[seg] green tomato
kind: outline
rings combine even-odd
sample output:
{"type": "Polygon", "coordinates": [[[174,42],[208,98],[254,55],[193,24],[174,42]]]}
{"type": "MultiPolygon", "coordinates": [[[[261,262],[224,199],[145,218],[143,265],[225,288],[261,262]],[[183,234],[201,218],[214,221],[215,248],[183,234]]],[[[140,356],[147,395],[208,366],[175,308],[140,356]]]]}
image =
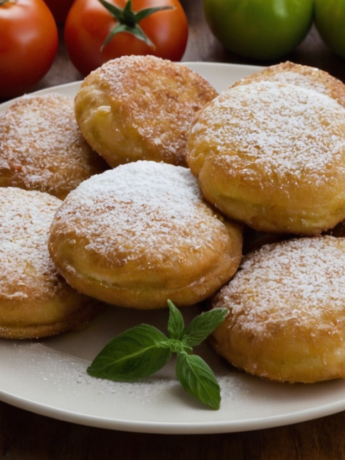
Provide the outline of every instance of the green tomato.
{"type": "MultiPolygon", "coordinates": [[[[289,53],[302,41],[307,34],[312,23],[313,13],[313,0],[204,0],[204,9],[206,18],[210,28],[214,35],[228,50],[249,58],[260,60],[270,60],[277,59],[289,53]]],[[[327,3],[330,0],[319,0],[327,3]]]]}
{"type": "Polygon", "coordinates": [[[315,4],[314,19],[316,27],[326,44],[339,56],[345,58],[345,0],[315,0],[315,4]]]}

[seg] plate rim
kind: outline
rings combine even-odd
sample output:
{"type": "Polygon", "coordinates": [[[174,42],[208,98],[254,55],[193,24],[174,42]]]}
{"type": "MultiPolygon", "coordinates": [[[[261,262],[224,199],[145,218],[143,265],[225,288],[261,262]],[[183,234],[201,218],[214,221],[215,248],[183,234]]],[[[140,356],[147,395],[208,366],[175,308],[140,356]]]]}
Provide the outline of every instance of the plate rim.
{"type": "MultiPolygon", "coordinates": [[[[240,420],[212,421],[195,423],[189,422],[171,422],[173,423],[112,419],[105,417],[89,416],[80,412],[70,412],[61,408],[29,400],[2,389],[0,379],[0,400],[16,407],[41,415],[71,423],[100,428],[132,432],[163,434],[209,434],[239,432],[271,428],[303,422],[338,413],[345,410],[345,391],[343,399],[307,409],[284,414],[267,417],[260,417],[247,420],[240,420]]],[[[181,63],[195,70],[206,68],[210,70],[217,69],[229,70],[234,69],[249,73],[260,70],[262,66],[198,61],[186,61],[181,63]]],[[[23,95],[0,104],[0,113],[18,99],[59,91],[58,92],[77,88],[83,81],[79,80],[42,89],[23,95]]]]}

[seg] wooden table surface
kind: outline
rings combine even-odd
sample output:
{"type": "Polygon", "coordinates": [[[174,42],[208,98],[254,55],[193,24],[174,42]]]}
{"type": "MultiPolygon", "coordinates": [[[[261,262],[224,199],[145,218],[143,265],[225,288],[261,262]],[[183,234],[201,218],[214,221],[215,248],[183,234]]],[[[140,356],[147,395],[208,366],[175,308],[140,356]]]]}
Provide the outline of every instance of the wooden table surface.
{"type": "MultiPolygon", "coordinates": [[[[160,435],[114,431],[78,425],[53,419],[25,411],[0,402],[0,458],[8,460],[43,460],[47,459],[66,460],[108,460],[112,459],[171,460],[197,459],[202,460],[216,459],[253,460],[298,460],[345,459],[345,412],[319,419],[289,426],[246,432],[205,435],[160,435]]],[[[183,0],[182,3],[189,19],[190,29],[188,46],[183,61],[205,61],[261,65],[263,64],[244,59],[228,52],[214,39],[206,24],[201,0],[183,0]]],[[[327,71],[345,82],[345,61],[335,56],[322,42],[316,30],[312,28],[309,34],[302,44],[286,58],[294,62],[315,66],[327,71]]],[[[70,62],[63,43],[63,35],[61,30],[60,47],[54,64],[44,79],[34,88],[35,90],[78,80],[82,78],[70,62]]]]}

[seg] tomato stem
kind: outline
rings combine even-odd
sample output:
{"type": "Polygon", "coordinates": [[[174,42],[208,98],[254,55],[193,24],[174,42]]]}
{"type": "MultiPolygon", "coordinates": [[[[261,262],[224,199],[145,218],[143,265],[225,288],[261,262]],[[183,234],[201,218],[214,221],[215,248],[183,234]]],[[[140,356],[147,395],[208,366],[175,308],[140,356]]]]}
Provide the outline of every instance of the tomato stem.
{"type": "Polygon", "coordinates": [[[0,0],[0,6],[5,5],[7,3],[12,4],[16,3],[16,0],[0,0]]]}
{"type": "Polygon", "coordinates": [[[139,22],[148,16],[156,12],[164,10],[173,9],[173,7],[167,6],[149,8],[145,8],[137,12],[132,11],[132,1],[128,0],[124,8],[120,8],[112,4],[105,0],[98,0],[115,19],[118,22],[108,35],[102,45],[101,50],[109,43],[116,34],[124,32],[130,33],[138,39],[143,41],[154,50],[155,46],[147,36],[139,25],[139,22]]]}

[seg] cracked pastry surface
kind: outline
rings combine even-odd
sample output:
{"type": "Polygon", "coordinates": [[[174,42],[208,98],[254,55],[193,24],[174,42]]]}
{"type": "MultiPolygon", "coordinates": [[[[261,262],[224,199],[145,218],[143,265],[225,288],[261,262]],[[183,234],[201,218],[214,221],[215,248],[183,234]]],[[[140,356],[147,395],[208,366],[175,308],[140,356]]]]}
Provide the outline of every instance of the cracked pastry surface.
{"type": "Polygon", "coordinates": [[[186,147],[189,130],[197,113],[218,94],[215,89],[202,77],[182,64],[150,56],[126,56],[109,61],[86,77],[75,99],[75,111],[77,121],[86,140],[112,167],[133,161],[140,160],[162,161],[177,165],[186,165],[186,147]]]}
{"type": "Polygon", "coordinates": [[[101,300],[120,306],[147,309],[167,307],[167,299],[171,299],[177,306],[194,304],[210,296],[236,272],[242,255],[242,227],[227,221],[204,202],[197,181],[188,168],[150,161],[140,161],[121,166],[85,181],[67,197],[55,216],[51,229],[49,244],[50,253],[61,274],[78,290],[101,300]]]}

